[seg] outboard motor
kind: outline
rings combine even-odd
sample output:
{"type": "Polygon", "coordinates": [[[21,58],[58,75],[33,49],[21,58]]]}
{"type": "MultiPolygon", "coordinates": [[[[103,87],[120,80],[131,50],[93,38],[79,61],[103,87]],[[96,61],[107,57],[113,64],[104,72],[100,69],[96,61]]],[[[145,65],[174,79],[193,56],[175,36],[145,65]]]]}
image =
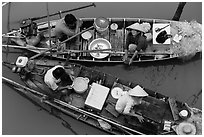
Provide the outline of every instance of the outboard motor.
{"type": "Polygon", "coordinates": [[[32,21],[31,19],[25,19],[27,20],[22,20],[20,24],[21,32],[21,34],[26,36],[27,37],[32,36],[36,36],[37,34],[37,23],[32,21]]]}
{"type": "Polygon", "coordinates": [[[16,61],[16,66],[15,66],[12,68],[12,72],[16,73],[20,73],[23,67],[25,67],[28,61],[28,58],[27,57],[19,56],[16,61]]]}
{"type": "Polygon", "coordinates": [[[25,79],[29,76],[30,72],[27,66],[27,64],[29,64],[28,58],[26,57],[20,56],[18,58],[17,57],[16,66],[12,68],[12,72],[17,73],[19,73],[21,76],[21,78],[25,79]]]}

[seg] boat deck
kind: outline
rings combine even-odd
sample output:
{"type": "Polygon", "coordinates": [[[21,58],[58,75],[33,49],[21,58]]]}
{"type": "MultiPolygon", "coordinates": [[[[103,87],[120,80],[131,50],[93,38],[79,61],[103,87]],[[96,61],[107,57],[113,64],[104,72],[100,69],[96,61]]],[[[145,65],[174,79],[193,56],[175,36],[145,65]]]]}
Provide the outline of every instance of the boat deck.
{"type": "MultiPolygon", "coordinates": [[[[152,29],[153,22],[154,23],[165,23],[167,24],[171,22],[164,20],[153,20],[143,19],[143,20],[132,18],[128,19],[120,18],[109,18],[110,24],[116,23],[118,25],[118,29],[116,30],[112,30],[109,26],[108,30],[101,34],[96,31],[95,29],[93,30],[89,30],[89,31],[92,35],[92,37],[88,40],[83,39],[81,36],[78,36],[77,41],[76,43],[67,42],[64,46],[64,49],[73,50],[87,50],[89,49],[89,45],[94,39],[101,38],[105,39],[109,41],[111,45],[112,51],[106,58],[100,59],[95,58],[90,55],[91,54],[86,52],[78,53],[72,53],[70,59],[77,60],[89,61],[112,62],[121,62],[123,58],[121,58],[124,54],[124,46],[126,43],[126,39],[128,32],[125,28],[130,25],[134,23],[139,22],[141,23],[146,22],[150,23],[152,29]],[[75,44],[78,43],[77,45],[75,44]]],[[[171,44],[153,44],[153,40],[149,40],[148,42],[148,46],[145,52],[141,52],[136,58],[135,56],[135,60],[144,61],[142,60],[150,61],[160,59],[171,58],[176,56],[169,52],[173,46],[171,42],[171,44]]],[[[82,19],[83,23],[80,29],[80,31],[90,27],[94,24],[94,18],[90,18],[86,19],[82,19]]],[[[47,27],[44,25],[40,27],[44,29],[47,27]]],[[[49,38],[48,32],[47,34],[44,35],[48,38],[49,38]]],[[[146,33],[152,35],[152,32],[148,32],[146,33]]],[[[133,52],[128,55],[132,56],[133,52]]],[[[54,23],[50,23],[54,25],[56,24],[54,23]]]]}

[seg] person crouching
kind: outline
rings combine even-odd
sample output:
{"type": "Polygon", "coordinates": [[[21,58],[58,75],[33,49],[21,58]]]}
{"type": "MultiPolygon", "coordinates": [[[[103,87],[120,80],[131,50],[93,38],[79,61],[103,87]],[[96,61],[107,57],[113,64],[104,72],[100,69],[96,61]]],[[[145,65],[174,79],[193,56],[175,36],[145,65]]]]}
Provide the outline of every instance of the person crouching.
{"type": "Polygon", "coordinates": [[[147,96],[149,95],[138,85],[137,86],[127,92],[117,100],[115,108],[118,113],[119,111],[119,113],[131,116],[133,116],[137,117],[140,122],[143,122],[144,120],[144,118],[140,115],[135,113],[132,109],[135,105],[139,105],[142,104],[142,99],[147,96]]]}
{"type": "Polygon", "coordinates": [[[69,94],[67,93],[70,92],[71,86],[73,81],[73,77],[72,79],[71,74],[67,74],[63,66],[59,65],[56,66],[52,68],[47,71],[44,77],[44,81],[47,85],[50,88],[61,97],[63,95],[69,94]]]}

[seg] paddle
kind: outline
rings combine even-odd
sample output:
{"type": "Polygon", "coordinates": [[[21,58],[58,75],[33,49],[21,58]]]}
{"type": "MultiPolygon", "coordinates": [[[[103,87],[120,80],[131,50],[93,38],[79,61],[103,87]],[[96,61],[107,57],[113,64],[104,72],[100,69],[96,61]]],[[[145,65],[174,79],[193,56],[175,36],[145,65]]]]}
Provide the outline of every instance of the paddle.
{"type": "MultiPolygon", "coordinates": [[[[59,43],[59,47],[60,46],[62,46],[60,45],[70,40],[83,33],[95,27],[93,26],[90,27],[80,32],[65,40],[59,43]]],[[[51,50],[58,47],[58,46],[54,46],[50,48],[38,54],[37,54],[30,58],[30,59],[34,59],[38,57],[51,50]]]]}
{"type": "Polygon", "coordinates": [[[46,3],[47,13],[48,22],[49,32],[49,44],[51,47],[51,32],[50,21],[49,16],[50,18],[49,13],[49,11],[48,2],[46,3]]]}
{"type": "Polygon", "coordinates": [[[20,49],[24,49],[33,50],[44,51],[48,49],[46,48],[40,48],[33,46],[27,44],[26,47],[15,45],[7,45],[3,44],[2,47],[6,47],[20,49]]]}
{"type": "Polygon", "coordinates": [[[60,105],[61,105],[65,107],[69,108],[78,112],[89,116],[92,117],[103,120],[106,122],[109,122],[107,123],[112,124],[116,126],[125,129],[122,131],[127,130],[135,133],[137,134],[144,135],[146,134],[141,133],[143,132],[137,131],[135,130],[126,126],[122,125],[117,122],[110,120],[99,115],[97,115],[95,114],[84,110],[71,105],[60,100],[54,98],[54,102],[59,104],[60,105]]]}
{"type": "Polygon", "coordinates": [[[104,51],[109,51],[113,49],[98,49],[96,50],[69,50],[66,52],[67,51],[63,52],[56,52],[56,54],[60,55],[64,55],[72,53],[85,53],[96,52],[105,53],[109,53],[111,52],[106,52],[104,51]]]}
{"type": "MultiPolygon", "coordinates": [[[[66,52],[67,51],[63,52],[56,52],[56,54],[63,55],[70,54],[70,52],[73,53],[81,53],[85,52],[83,53],[87,52],[85,53],[98,52],[108,54],[125,54],[125,52],[121,51],[116,51],[112,49],[100,49],[98,50],[69,50],[66,52]]],[[[174,53],[166,52],[138,52],[138,55],[170,55],[174,53]]]]}
{"type": "Polygon", "coordinates": [[[158,32],[162,30],[163,29],[164,29],[170,25],[170,24],[167,25],[161,28],[155,28],[155,32],[158,32]]]}
{"type": "MultiPolygon", "coordinates": [[[[68,10],[57,12],[50,15],[49,14],[50,18],[52,16],[58,15],[60,12],[60,14],[74,11],[86,8],[93,6],[96,7],[95,3],[90,4],[85,6],[83,6],[76,8],[68,10]]],[[[29,18],[27,19],[31,19],[33,21],[42,19],[47,17],[47,15],[43,15],[45,16],[37,17],[29,18]]],[[[26,18],[25,20],[27,20],[26,18]]]]}
{"type": "MultiPolygon", "coordinates": [[[[7,32],[11,31],[10,30],[10,13],[11,5],[12,4],[8,3],[8,12],[7,21],[8,19],[7,26],[7,32]]],[[[6,48],[6,61],[8,57],[9,50],[8,46],[6,48]]],[[[7,46],[8,45],[10,41],[10,38],[7,39],[7,46]]]]}

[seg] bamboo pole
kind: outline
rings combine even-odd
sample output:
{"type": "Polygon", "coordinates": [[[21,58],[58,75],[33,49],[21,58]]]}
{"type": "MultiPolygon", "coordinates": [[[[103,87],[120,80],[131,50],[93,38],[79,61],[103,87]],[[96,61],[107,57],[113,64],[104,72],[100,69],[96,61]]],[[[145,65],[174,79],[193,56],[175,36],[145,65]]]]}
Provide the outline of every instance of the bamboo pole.
{"type": "MultiPolygon", "coordinates": [[[[92,6],[96,7],[95,3],[90,4],[85,6],[83,6],[76,8],[72,9],[63,11],[61,11],[61,14],[64,13],[70,12],[83,9],[85,8],[92,7],[92,6]]],[[[47,15],[39,17],[28,18],[31,19],[33,21],[45,18],[47,17],[47,15]]],[[[60,12],[55,12],[57,13],[54,13],[48,16],[50,16],[50,17],[53,16],[60,14],[58,13],[60,12]]]]}
{"type": "Polygon", "coordinates": [[[172,20],[177,21],[179,21],[182,13],[183,11],[183,9],[186,4],[186,2],[179,2],[177,9],[172,19],[172,20]]]}
{"type": "Polygon", "coordinates": [[[49,34],[49,45],[52,46],[51,39],[51,29],[50,25],[49,12],[48,2],[46,2],[47,16],[48,22],[48,26],[49,30],[48,28],[49,34]]]}
{"type": "MultiPolygon", "coordinates": [[[[92,26],[82,31],[67,39],[60,43],[58,44],[60,45],[70,40],[83,33],[89,30],[94,28],[94,26],[92,26]]],[[[30,59],[34,59],[38,57],[51,50],[58,47],[59,46],[54,46],[50,48],[38,54],[37,54],[30,58],[30,59]]]]}

